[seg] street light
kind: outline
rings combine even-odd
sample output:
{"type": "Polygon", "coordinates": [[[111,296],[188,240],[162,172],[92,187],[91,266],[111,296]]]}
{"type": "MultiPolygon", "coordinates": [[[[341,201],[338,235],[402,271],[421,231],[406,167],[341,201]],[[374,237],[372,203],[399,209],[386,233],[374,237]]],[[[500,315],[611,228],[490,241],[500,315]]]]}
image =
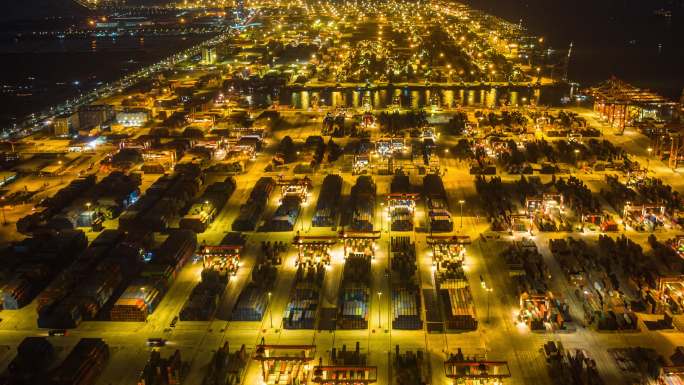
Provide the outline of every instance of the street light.
{"type": "Polygon", "coordinates": [[[384,207],[384,202],[382,202],[380,203],[381,207],[381,227],[380,231],[382,232],[384,228],[384,214],[385,216],[384,207]]]}
{"type": "Polygon", "coordinates": [[[653,149],[650,147],[648,148],[647,149],[648,154],[647,161],[646,171],[647,173],[649,172],[650,160],[653,149]]]}
{"type": "Polygon", "coordinates": [[[463,204],[466,202],[463,200],[459,200],[458,202],[460,206],[460,225],[461,231],[463,228],[463,204]]]}
{"type": "Polygon", "coordinates": [[[268,293],[269,302],[268,300],[269,311],[270,323],[270,327],[273,328],[272,310],[272,306],[271,302],[272,294],[273,293],[269,292],[268,293]]]}
{"type": "Polygon", "coordinates": [[[378,298],[378,328],[381,328],[381,298],[382,292],[377,292],[378,298]]]}

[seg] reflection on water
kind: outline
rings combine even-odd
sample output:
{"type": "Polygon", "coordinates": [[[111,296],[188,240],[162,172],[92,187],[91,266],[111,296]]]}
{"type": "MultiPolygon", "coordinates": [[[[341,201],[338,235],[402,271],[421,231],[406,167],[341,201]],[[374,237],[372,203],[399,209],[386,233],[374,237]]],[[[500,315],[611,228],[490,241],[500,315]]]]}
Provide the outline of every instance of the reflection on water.
{"type": "Polygon", "coordinates": [[[435,107],[448,108],[456,108],[460,106],[491,107],[507,105],[516,106],[527,104],[537,104],[556,105],[565,91],[555,88],[538,88],[514,87],[473,89],[453,88],[393,88],[327,90],[323,89],[314,91],[302,90],[281,92],[280,105],[290,105],[295,108],[302,109],[314,108],[318,106],[346,107],[359,108],[367,104],[371,105],[374,109],[382,109],[400,102],[401,107],[418,109],[435,107]]]}

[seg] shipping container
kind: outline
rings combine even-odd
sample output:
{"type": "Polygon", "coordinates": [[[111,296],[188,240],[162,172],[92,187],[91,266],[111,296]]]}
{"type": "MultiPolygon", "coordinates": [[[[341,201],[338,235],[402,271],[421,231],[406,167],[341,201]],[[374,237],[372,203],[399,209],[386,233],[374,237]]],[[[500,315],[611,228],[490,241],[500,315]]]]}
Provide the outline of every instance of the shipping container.
{"type": "Polygon", "coordinates": [[[367,176],[359,176],[351,191],[351,209],[352,209],[350,226],[352,230],[359,231],[373,231],[375,215],[376,191],[376,186],[371,177],[367,176]]]}
{"type": "Polygon", "coordinates": [[[109,347],[101,338],[82,338],[76,345],[62,363],[55,369],[51,375],[52,384],[57,385],[94,385],[104,368],[109,358],[109,347]]]}
{"type": "Polygon", "coordinates": [[[257,182],[251,192],[247,202],[240,207],[240,211],[232,226],[232,231],[254,231],[265,209],[272,192],[276,185],[275,180],[269,177],[262,177],[257,182]]]}
{"type": "Polygon", "coordinates": [[[336,225],[339,214],[339,207],[341,196],[343,182],[341,177],[338,175],[328,175],[324,178],[317,203],[315,213],[312,219],[312,227],[333,227],[336,225]]]}

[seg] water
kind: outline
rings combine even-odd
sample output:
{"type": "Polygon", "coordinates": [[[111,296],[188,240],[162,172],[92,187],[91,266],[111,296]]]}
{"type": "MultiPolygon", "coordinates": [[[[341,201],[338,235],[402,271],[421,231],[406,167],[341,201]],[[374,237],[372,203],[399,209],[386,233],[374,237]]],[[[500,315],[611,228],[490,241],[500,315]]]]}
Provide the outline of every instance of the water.
{"type": "Polygon", "coordinates": [[[0,122],[0,126],[4,127],[29,114],[43,109],[90,90],[101,84],[118,79],[127,74],[211,37],[207,36],[180,37],[176,36],[135,37],[127,36],[114,39],[107,38],[31,40],[8,40],[0,41],[0,57],[4,70],[0,72],[0,122]]]}
{"type": "Polygon", "coordinates": [[[684,0],[584,0],[562,1],[536,0],[462,0],[467,4],[515,23],[522,19],[523,25],[534,34],[545,37],[550,46],[565,51],[571,42],[575,42],[569,69],[569,78],[584,85],[595,84],[614,75],[638,86],[652,89],[670,98],[678,99],[684,87],[684,51],[681,46],[684,35],[684,0]],[[672,13],[670,18],[653,13],[661,8],[672,13]]]}
{"type": "Polygon", "coordinates": [[[289,105],[299,109],[305,109],[323,106],[358,108],[367,105],[375,109],[380,109],[388,107],[397,101],[405,108],[421,109],[435,106],[444,108],[460,106],[469,106],[488,107],[506,105],[516,106],[531,103],[549,105],[557,105],[563,95],[567,93],[567,89],[560,87],[555,88],[501,87],[497,88],[489,87],[468,88],[452,87],[389,87],[372,89],[323,89],[314,91],[300,90],[281,91],[279,102],[283,105],[289,105]]]}

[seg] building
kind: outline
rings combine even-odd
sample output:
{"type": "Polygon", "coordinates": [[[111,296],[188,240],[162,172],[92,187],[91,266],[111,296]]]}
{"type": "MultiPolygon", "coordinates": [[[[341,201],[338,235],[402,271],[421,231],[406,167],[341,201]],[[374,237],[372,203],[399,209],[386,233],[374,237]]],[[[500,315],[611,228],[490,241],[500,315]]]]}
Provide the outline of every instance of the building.
{"type": "Polygon", "coordinates": [[[215,64],[217,59],[216,51],[216,47],[206,47],[202,49],[202,58],[201,63],[209,65],[210,64],[215,64]]]}
{"type": "Polygon", "coordinates": [[[115,117],[114,107],[110,105],[102,104],[100,105],[93,105],[83,106],[79,108],[78,112],[79,126],[87,129],[95,126],[99,126],[111,120],[115,117]]]}
{"type": "Polygon", "coordinates": [[[130,109],[126,109],[123,111],[117,112],[116,117],[117,122],[125,127],[140,127],[145,125],[150,119],[151,115],[149,109],[139,108],[132,108],[130,109]]]}
{"type": "Polygon", "coordinates": [[[73,131],[77,130],[79,127],[79,115],[75,113],[70,115],[61,115],[54,118],[52,126],[53,130],[53,134],[58,137],[62,137],[67,136],[73,131]]]}

